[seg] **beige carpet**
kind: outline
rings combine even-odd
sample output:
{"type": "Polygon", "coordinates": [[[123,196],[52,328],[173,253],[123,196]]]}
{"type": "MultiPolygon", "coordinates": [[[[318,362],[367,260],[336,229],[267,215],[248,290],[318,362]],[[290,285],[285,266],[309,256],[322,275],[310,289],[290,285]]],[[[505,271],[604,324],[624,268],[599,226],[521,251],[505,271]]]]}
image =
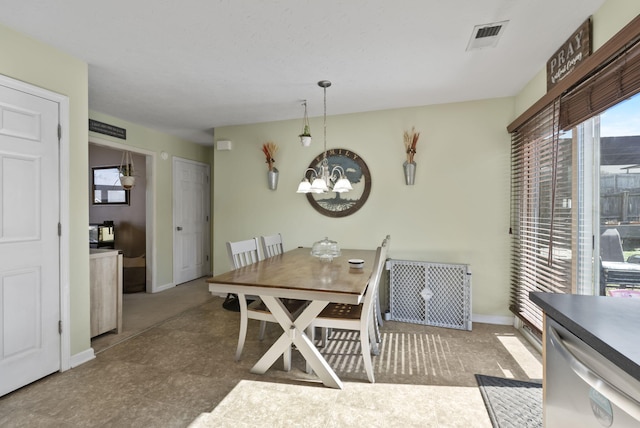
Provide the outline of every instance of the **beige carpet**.
{"type": "Polygon", "coordinates": [[[123,294],[123,327],[121,333],[109,332],[93,338],[91,344],[96,354],[114,345],[141,333],[157,324],[177,315],[189,309],[205,303],[213,298],[207,287],[206,276],[177,286],[159,293],[131,293],[123,294]]]}
{"type": "MultiPolygon", "coordinates": [[[[278,326],[269,325],[264,341],[258,340],[258,322],[251,320],[241,361],[234,361],[234,355],[238,337],[239,313],[223,310],[221,297],[207,297],[205,282],[193,288],[204,289],[207,302],[186,310],[98,354],[95,359],[63,373],[56,373],[0,398],[0,427],[156,427],[160,428],[257,427],[429,427],[491,428],[491,423],[474,375],[481,374],[527,380],[541,377],[541,358],[513,327],[475,323],[472,331],[444,329],[389,321],[382,327],[383,341],[380,355],[373,358],[376,384],[369,383],[358,355],[358,343],[352,335],[338,331],[322,353],[344,383],[343,391],[323,387],[316,376],[305,372],[305,362],[298,352],[293,352],[292,371],[282,371],[282,360],[278,361],[263,375],[252,374],[249,370],[282,333],[278,326]]],[[[175,301],[170,307],[179,310],[175,301]]]]}

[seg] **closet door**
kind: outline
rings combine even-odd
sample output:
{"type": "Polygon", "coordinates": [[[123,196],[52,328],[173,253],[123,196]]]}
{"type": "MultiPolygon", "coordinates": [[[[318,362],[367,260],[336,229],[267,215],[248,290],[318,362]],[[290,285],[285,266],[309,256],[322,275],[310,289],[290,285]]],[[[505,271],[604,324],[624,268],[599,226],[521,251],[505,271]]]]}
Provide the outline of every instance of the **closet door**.
{"type": "Polygon", "coordinates": [[[201,277],[209,273],[209,236],[210,232],[209,223],[209,194],[210,190],[209,175],[209,166],[205,164],[174,158],[173,166],[174,236],[174,284],[180,284],[201,277]]]}
{"type": "Polygon", "coordinates": [[[58,139],[59,103],[0,85],[0,396],[61,369],[61,341],[59,332],[60,312],[60,256],[58,227],[60,219],[59,194],[59,143],[58,139]]]}

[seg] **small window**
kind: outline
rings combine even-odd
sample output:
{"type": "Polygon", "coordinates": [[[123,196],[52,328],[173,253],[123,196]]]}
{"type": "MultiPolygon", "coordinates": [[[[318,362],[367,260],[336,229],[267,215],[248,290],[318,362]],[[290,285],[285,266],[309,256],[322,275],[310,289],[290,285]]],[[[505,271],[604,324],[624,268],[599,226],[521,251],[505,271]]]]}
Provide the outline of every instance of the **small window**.
{"type": "Polygon", "coordinates": [[[93,172],[93,205],[129,205],[129,191],[122,188],[120,180],[119,168],[116,165],[111,167],[96,167],[92,168],[93,172]]]}

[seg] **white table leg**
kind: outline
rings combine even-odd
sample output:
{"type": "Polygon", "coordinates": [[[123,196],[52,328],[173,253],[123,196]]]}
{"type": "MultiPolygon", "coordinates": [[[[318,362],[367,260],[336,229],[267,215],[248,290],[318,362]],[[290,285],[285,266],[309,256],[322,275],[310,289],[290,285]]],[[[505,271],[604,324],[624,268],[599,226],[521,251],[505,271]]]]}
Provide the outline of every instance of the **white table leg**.
{"type": "Polygon", "coordinates": [[[290,336],[293,330],[295,335],[295,323],[292,315],[283,304],[279,298],[268,296],[260,296],[262,300],[273,315],[284,331],[280,337],[267,351],[254,366],[251,370],[252,373],[261,374],[265,373],[286,350],[293,342],[290,336]]]}
{"type": "Polygon", "coordinates": [[[287,349],[293,343],[326,386],[341,389],[343,385],[338,377],[305,333],[306,329],[328,303],[324,301],[312,301],[295,320],[278,298],[270,296],[260,296],[262,300],[269,309],[284,331],[282,335],[251,369],[251,373],[264,374],[287,349]]]}

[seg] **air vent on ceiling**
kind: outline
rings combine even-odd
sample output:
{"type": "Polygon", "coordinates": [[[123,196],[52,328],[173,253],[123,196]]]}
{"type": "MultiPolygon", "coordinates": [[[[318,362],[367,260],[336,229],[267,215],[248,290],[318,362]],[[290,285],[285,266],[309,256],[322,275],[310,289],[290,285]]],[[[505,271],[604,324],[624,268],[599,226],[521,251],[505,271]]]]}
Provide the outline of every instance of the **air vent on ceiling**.
{"type": "Polygon", "coordinates": [[[509,21],[503,21],[494,23],[479,25],[475,26],[466,49],[467,51],[489,47],[495,47],[497,44],[499,39],[504,32],[505,28],[509,21]]]}

